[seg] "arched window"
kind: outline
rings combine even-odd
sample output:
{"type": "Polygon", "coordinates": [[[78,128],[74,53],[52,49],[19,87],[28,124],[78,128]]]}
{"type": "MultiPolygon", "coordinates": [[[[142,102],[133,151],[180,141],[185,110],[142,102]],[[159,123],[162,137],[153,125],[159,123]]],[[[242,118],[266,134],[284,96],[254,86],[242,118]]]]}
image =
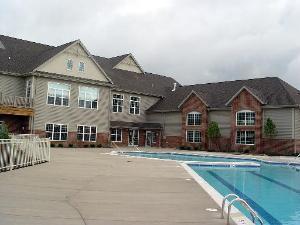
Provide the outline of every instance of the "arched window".
{"type": "Polygon", "coordinates": [[[246,110],[241,110],[243,111],[238,111],[236,114],[236,125],[240,126],[244,126],[255,125],[255,113],[254,111],[246,110]]]}
{"type": "Polygon", "coordinates": [[[191,112],[187,114],[187,125],[192,126],[200,125],[201,123],[201,113],[197,112],[191,112]]]}

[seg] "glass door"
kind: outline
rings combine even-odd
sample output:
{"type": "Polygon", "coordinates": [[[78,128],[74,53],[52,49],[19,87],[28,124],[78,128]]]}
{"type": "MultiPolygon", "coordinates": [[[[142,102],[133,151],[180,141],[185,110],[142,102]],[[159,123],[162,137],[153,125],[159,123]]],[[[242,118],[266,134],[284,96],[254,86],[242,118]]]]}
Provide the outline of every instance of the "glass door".
{"type": "Polygon", "coordinates": [[[139,130],[137,129],[129,129],[129,146],[138,146],[139,144],[139,130]]]}

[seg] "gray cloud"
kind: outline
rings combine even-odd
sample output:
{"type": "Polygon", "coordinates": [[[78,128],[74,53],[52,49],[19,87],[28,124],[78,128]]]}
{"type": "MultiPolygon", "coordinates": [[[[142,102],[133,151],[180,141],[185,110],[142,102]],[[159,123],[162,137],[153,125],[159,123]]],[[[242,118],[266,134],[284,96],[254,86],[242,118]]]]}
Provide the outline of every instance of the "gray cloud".
{"type": "Polygon", "coordinates": [[[4,0],[1,5],[0,12],[0,33],[34,41],[56,45],[76,39],[81,39],[91,52],[98,55],[109,57],[125,53],[132,52],[146,71],[173,76],[180,82],[185,84],[209,82],[267,76],[279,76],[300,89],[300,43],[299,39],[300,35],[299,23],[300,19],[300,1],[294,0],[254,0],[250,1],[230,0],[188,0],[184,1],[168,0],[118,0],[64,1],[4,0]]]}

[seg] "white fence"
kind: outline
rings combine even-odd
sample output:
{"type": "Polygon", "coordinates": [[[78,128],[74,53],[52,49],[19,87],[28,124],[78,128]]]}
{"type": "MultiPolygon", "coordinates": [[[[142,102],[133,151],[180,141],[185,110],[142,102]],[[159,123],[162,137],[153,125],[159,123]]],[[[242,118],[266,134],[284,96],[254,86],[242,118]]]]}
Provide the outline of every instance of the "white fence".
{"type": "Polygon", "coordinates": [[[50,143],[49,139],[32,138],[28,139],[18,139],[12,138],[14,139],[0,139],[0,172],[14,169],[22,167],[31,166],[41,163],[50,161],[50,143]]]}

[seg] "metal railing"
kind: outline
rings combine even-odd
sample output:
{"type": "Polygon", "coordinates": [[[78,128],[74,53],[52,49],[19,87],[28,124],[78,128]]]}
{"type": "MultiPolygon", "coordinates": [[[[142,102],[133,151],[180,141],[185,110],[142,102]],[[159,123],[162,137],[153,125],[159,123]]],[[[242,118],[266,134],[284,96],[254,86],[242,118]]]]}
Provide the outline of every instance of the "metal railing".
{"type": "Polygon", "coordinates": [[[226,200],[231,197],[235,197],[234,198],[233,200],[229,202],[228,206],[227,219],[227,225],[231,224],[230,223],[230,218],[231,208],[234,203],[237,202],[241,203],[241,204],[250,214],[252,218],[252,221],[255,225],[255,221],[257,221],[262,225],[264,224],[262,220],[259,215],[258,215],[256,211],[254,211],[246,201],[238,196],[239,195],[233,194],[229,194],[223,198],[222,205],[221,218],[224,218],[224,214],[225,204],[226,200]]]}
{"type": "Polygon", "coordinates": [[[16,96],[4,95],[1,91],[0,93],[0,105],[15,107],[20,108],[32,108],[33,104],[33,102],[32,98],[22,97],[16,96]]]}
{"type": "Polygon", "coordinates": [[[50,143],[49,139],[31,138],[33,139],[16,139],[0,139],[0,172],[11,170],[22,167],[31,166],[45,162],[50,162],[50,143]]]}

